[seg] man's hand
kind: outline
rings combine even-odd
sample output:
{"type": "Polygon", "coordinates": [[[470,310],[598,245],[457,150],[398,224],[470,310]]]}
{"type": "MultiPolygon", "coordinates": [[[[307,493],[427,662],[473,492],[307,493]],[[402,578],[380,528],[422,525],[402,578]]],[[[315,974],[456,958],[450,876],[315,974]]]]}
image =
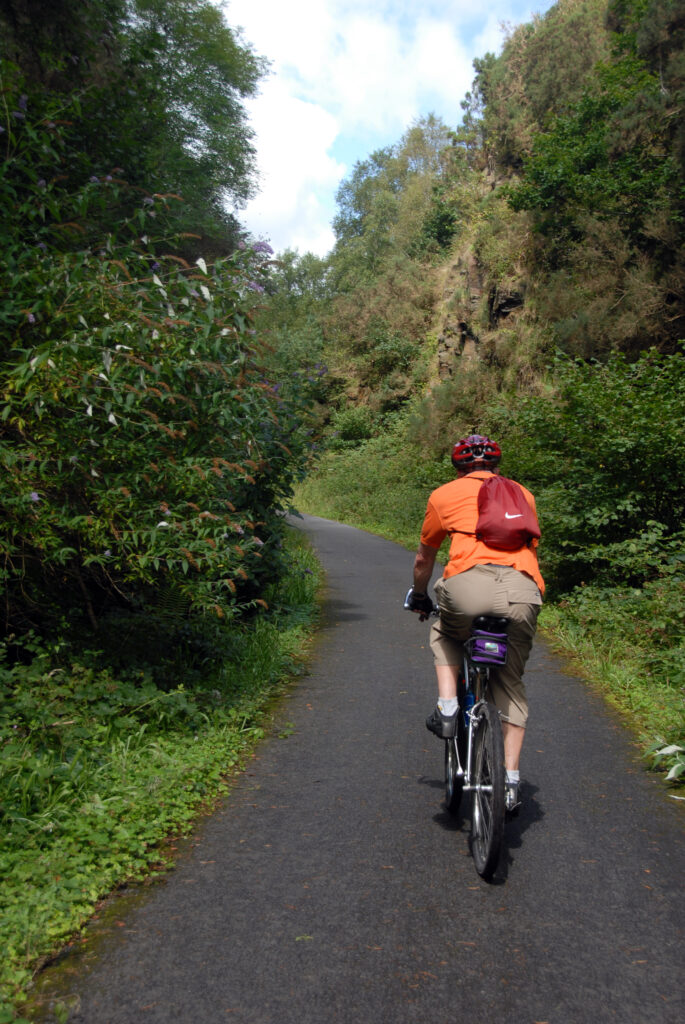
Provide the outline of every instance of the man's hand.
{"type": "Polygon", "coordinates": [[[413,585],[407,592],[404,603],[404,608],[411,611],[419,614],[420,621],[424,621],[434,612],[434,607],[432,599],[425,593],[415,592],[413,585]]]}

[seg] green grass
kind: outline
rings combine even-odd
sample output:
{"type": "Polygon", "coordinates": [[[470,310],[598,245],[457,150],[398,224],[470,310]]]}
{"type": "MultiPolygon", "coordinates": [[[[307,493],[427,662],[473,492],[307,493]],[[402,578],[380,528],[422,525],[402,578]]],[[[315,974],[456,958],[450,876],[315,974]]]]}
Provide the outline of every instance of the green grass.
{"type": "Polygon", "coordinates": [[[441,479],[433,462],[407,459],[406,445],[401,437],[385,434],[364,442],[356,449],[343,452],[327,452],[322,457],[316,471],[296,488],[295,503],[302,511],[347,523],[377,534],[410,548],[416,548],[428,493],[447,478],[448,469],[444,466],[441,479]]]}
{"type": "MultiPolygon", "coordinates": [[[[37,653],[31,666],[0,667],[3,700],[0,715],[0,744],[2,748],[0,864],[0,1024],[16,1019],[35,971],[88,920],[102,897],[124,882],[164,872],[169,865],[166,839],[188,833],[199,814],[228,791],[232,779],[265,731],[275,697],[303,670],[314,626],[321,571],[302,536],[293,530],[285,542],[289,574],[277,591],[270,595],[271,612],[226,635],[224,648],[217,646],[203,683],[162,691],[144,672],[133,678],[117,677],[109,670],[76,664],[55,668],[50,655],[37,653]]],[[[221,631],[210,634],[220,645],[221,631]]]]}

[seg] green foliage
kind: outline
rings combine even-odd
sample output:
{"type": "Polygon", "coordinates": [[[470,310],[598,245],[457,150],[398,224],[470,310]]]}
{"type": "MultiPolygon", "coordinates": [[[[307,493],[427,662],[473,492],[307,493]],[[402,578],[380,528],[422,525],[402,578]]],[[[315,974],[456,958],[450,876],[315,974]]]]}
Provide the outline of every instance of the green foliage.
{"type": "Polygon", "coordinates": [[[374,426],[372,415],[367,408],[360,406],[353,406],[337,411],[332,418],[330,426],[331,438],[328,442],[328,447],[333,450],[341,450],[358,447],[359,443],[371,437],[373,432],[374,426]]]}
{"type": "Polygon", "coordinates": [[[433,202],[434,190],[445,174],[450,161],[451,136],[446,126],[431,115],[413,125],[396,145],[374,152],[367,160],[358,162],[349,178],[342,183],[337,193],[338,213],[333,223],[337,242],[331,258],[332,279],[338,291],[350,291],[382,273],[388,260],[396,260],[398,256],[415,254],[425,248],[426,219],[437,214],[433,202]]]}
{"type": "Polygon", "coordinates": [[[27,80],[25,91],[31,108],[35,95],[48,92],[70,109],[59,120],[69,119],[70,151],[60,170],[75,186],[91,175],[104,176],[121,167],[129,184],[153,192],[182,194],[186,205],[179,214],[184,230],[205,233],[203,245],[195,248],[192,238],[183,242],[185,254],[208,256],[234,246],[238,226],[227,205],[237,206],[252,193],[254,153],[243,100],[253,95],[266,67],[227,25],[219,8],[207,0],[93,0],[87,4],[74,0],[62,0],[58,3],[8,0],[0,14],[0,27],[6,47],[4,54],[22,68],[27,80]],[[74,118],[73,97],[80,99],[80,114],[74,118]]]}
{"type": "Polygon", "coordinates": [[[489,54],[474,63],[476,78],[474,94],[483,111],[482,124],[485,146],[499,167],[518,170],[529,153],[536,134],[551,116],[562,113],[579,95],[584,85],[591,82],[595,64],[608,55],[609,36],[603,24],[606,7],[606,0],[561,0],[542,16],[535,16],[531,22],[517,27],[510,32],[499,58],[489,54]]]}
{"type": "Polygon", "coordinates": [[[507,192],[515,209],[530,211],[539,236],[530,254],[539,284],[539,312],[555,326],[558,343],[567,351],[587,356],[616,349],[634,353],[653,345],[672,352],[682,334],[684,264],[682,241],[685,206],[685,143],[678,111],[683,104],[682,64],[685,35],[674,6],[667,0],[633,4],[622,0],[611,5],[609,20],[616,32],[613,56],[598,67],[594,78],[579,98],[533,139],[520,181],[507,192]]]}
{"type": "Polygon", "coordinates": [[[668,781],[675,781],[681,779],[685,773],[685,744],[665,744],[664,740],[660,738],[648,751],[648,756],[653,757],[652,765],[654,769],[663,769],[666,765],[670,768],[666,777],[668,781]]]}
{"type": "Polygon", "coordinates": [[[305,511],[346,522],[383,535],[411,547],[415,548],[429,490],[443,482],[450,471],[446,461],[429,458],[407,435],[407,422],[411,414],[408,408],[387,418],[382,431],[377,430],[374,436],[325,453],[318,462],[316,470],[296,487],[296,504],[305,511]]]}
{"type": "Polygon", "coordinates": [[[679,195],[679,170],[673,158],[664,154],[665,142],[659,126],[643,116],[638,136],[622,142],[612,135],[619,129],[620,116],[627,106],[639,100],[645,114],[660,92],[659,78],[647,70],[640,59],[627,56],[601,70],[597,86],[583,96],[571,115],[558,118],[550,131],[537,136],[530,161],[526,164],[524,180],[510,193],[513,208],[539,211],[538,226],[543,233],[554,235],[557,245],[579,228],[578,219],[581,212],[591,212],[596,216],[617,216],[626,234],[633,239],[644,226],[645,220],[679,195]]]}
{"type": "Polygon", "coordinates": [[[121,178],[94,178],[73,189],[60,181],[59,166],[70,143],[48,102],[43,109],[22,103],[21,93],[5,92],[7,110],[23,114],[5,127],[6,157],[0,177],[7,287],[0,316],[0,458],[3,469],[1,546],[6,628],[44,624],[74,605],[82,607],[94,626],[101,608],[138,605],[161,587],[178,591],[190,608],[228,618],[258,598],[261,581],[275,570],[282,527],[279,515],[307,453],[300,418],[308,402],[302,385],[281,389],[267,380],[250,318],[256,294],[263,292],[268,246],[245,247],[209,266],[201,258],[192,266],[173,254],[174,197],[137,195],[121,178]],[[51,159],[53,176],[40,176],[51,159]]]}
{"type": "Polygon", "coordinates": [[[192,693],[177,680],[187,677],[169,658],[162,666],[178,681],[171,691],[162,691],[142,672],[121,676],[75,659],[63,645],[50,649],[31,638],[23,645],[24,661],[11,664],[2,645],[0,663],[0,747],[3,764],[0,788],[0,940],[4,952],[0,969],[0,1013],[21,1001],[38,960],[52,954],[84,924],[101,897],[123,882],[163,871],[170,861],[163,840],[186,832],[211,801],[226,791],[230,776],[264,732],[264,721],[274,695],[302,669],[321,577],[319,566],[297,533],[286,534],[288,572],[279,585],[265,592],[273,611],[255,622],[214,633],[212,662],[203,665],[202,682],[192,693]]]}
{"type": "Polygon", "coordinates": [[[321,320],[329,295],[327,261],[307,252],[302,257],[295,251],[287,250],[273,260],[265,284],[265,296],[255,314],[255,328],[267,341],[271,350],[268,361],[279,376],[300,373],[306,374],[314,388],[314,397],[321,402],[327,401],[329,384],[326,378],[327,371],[323,362],[324,338],[321,320]]]}
{"type": "Polygon", "coordinates": [[[685,356],[681,353],[668,357],[646,352],[635,364],[618,355],[603,364],[559,360],[555,366],[556,394],[524,399],[510,413],[506,431],[511,452],[512,475],[519,475],[536,493],[544,526],[547,565],[555,591],[564,592],[583,582],[592,581],[600,585],[641,587],[648,580],[683,573],[682,523],[685,512],[685,489],[679,468],[685,459],[685,356]]]}

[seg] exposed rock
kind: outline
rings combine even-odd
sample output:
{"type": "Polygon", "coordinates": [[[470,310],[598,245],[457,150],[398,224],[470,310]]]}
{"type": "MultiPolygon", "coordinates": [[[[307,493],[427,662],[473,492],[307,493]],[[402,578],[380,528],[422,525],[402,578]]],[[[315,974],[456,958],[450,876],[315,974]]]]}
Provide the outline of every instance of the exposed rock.
{"type": "Polygon", "coordinates": [[[467,248],[460,258],[450,266],[445,275],[443,293],[443,309],[439,312],[438,337],[438,373],[441,380],[452,376],[461,360],[476,358],[478,338],[475,328],[475,314],[482,304],[483,285],[480,269],[471,250],[467,248]]]}
{"type": "Polygon", "coordinates": [[[517,287],[491,289],[488,299],[489,321],[491,327],[495,327],[501,319],[505,318],[525,303],[525,283],[521,282],[517,287]]]}

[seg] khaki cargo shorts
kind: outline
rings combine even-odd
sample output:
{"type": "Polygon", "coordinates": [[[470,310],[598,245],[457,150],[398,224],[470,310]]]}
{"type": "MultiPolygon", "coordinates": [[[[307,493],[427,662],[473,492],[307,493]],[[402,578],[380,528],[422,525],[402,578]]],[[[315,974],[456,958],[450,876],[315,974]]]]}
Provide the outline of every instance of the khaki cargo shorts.
{"type": "Polygon", "coordinates": [[[468,637],[473,617],[483,614],[509,617],[507,663],[503,666],[491,666],[489,698],[501,713],[502,721],[525,727],[528,715],[528,705],[522,676],[532,645],[542,600],[538,586],[531,578],[511,567],[487,564],[478,566],[437,582],[434,588],[441,615],[431,628],[430,643],[436,664],[462,667],[463,656],[462,642],[468,637]]]}

